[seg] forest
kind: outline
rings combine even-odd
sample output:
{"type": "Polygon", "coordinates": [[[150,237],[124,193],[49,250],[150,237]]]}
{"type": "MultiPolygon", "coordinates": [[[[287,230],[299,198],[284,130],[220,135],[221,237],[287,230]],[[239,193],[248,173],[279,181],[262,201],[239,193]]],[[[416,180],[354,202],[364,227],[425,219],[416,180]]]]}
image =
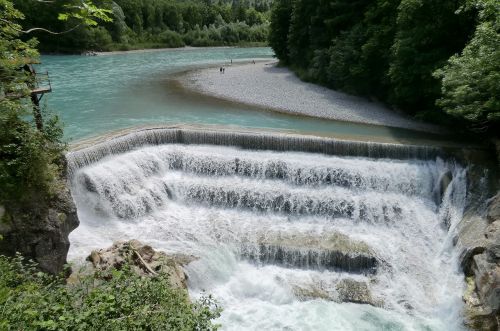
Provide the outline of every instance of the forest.
{"type": "Polygon", "coordinates": [[[25,15],[24,28],[43,27],[54,32],[64,32],[71,29],[71,33],[64,33],[55,38],[50,34],[42,32],[32,34],[40,41],[39,48],[42,52],[67,52],[72,53],[88,50],[99,51],[126,50],[140,48],[180,47],[187,46],[218,46],[237,45],[241,46],[265,44],[267,40],[271,5],[273,0],[125,0],[105,0],[95,1],[96,5],[110,11],[112,22],[99,22],[99,26],[79,25],[77,18],[61,20],[60,14],[73,2],[69,0],[46,3],[34,1],[15,0],[13,5],[25,15]]]}
{"type": "Polygon", "coordinates": [[[354,94],[363,95],[425,120],[446,123],[452,120],[453,125],[464,125],[473,131],[498,133],[500,118],[500,3],[495,0],[341,0],[328,1],[320,0],[277,0],[272,12],[269,42],[282,64],[290,66],[302,79],[354,94]]]}

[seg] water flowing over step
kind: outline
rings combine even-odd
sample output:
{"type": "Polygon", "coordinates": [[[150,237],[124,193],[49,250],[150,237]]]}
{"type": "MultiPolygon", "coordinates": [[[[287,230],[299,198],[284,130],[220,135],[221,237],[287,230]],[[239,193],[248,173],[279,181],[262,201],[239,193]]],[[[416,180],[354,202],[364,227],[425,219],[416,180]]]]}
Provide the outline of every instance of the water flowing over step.
{"type": "Polygon", "coordinates": [[[374,222],[389,222],[394,221],[401,217],[402,208],[399,204],[402,199],[396,199],[390,195],[357,194],[351,191],[340,188],[324,188],[320,189],[298,188],[274,181],[260,181],[256,183],[248,180],[222,179],[191,178],[182,177],[177,180],[165,180],[174,199],[228,208],[238,208],[247,209],[258,212],[274,212],[295,215],[322,215],[332,218],[346,218],[374,222]]]}
{"type": "Polygon", "coordinates": [[[91,249],[103,247],[118,239],[137,239],[170,253],[184,253],[198,257],[186,267],[191,296],[212,293],[224,307],[221,323],[229,329],[244,329],[262,319],[268,321],[266,328],[285,328],[284,319],[292,321],[292,329],[308,328],[307,321],[320,321],[320,329],[328,329],[334,319],[345,319],[346,330],[356,330],[366,318],[377,328],[445,330],[459,330],[460,294],[464,277],[456,271],[455,257],[450,249],[454,226],[461,217],[467,191],[465,171],[458,163],[434,157],[441,151],[411,146],[341,142],[331,139],[272,134],[236,133],[179,129],[160,129],[143,131],[68,154],[72,193],[78,208],[81,225],[72,235],[71,257],[78,257],[91,249]],[[347,306],[344,302],[360,304],[347,306]]]}
{"type": "Polygon", "coordinates": [[[327,163],[319,157],[304,154],[303,158],[296,158],[291,162],[277,158],[275,154],[267,152],[254,152],[248,151],[237,156],[220,153],[219,149],[212,147],[201,147],[192,148],[173,145],[161,148],[160,160],[144,153],[136,160],[144,164],[140,166],[153,173],[160,171],[161,165],[168,164],[169,169],[208,176],[240,176],[258,179],[279,179],[291,184],[312,186],[325,185],[340,186],[350,188],[382,190],[397,192],[405,194],[429,194],[430,187],[421,187],[415,182],[433,184],[437,175],[434,168],[423,162],[413,165],[389,161],[361,161],[356,164],[352,162],[347,162],[342,158],[336,158],[327,163]]]}
{"type": "Polygon", "coordinates": [[[302,234],[282,235],[275,235],[269,233],[254,244],[248,243],[243,245],[241,253],[244,257],[257,262],[267,264],[275,264],[287,267],[309,269],[319,269],[317,270],[330,269],[339,270],[348,272],[370,274],[376,272],[378,262],[371,248],[365,243],[352,240],[347,236],[340,233],[329,234],[323,237],[302,234]]]}
{"type": "Polygon", "coordinates": [[[349,159],[316,155],[297,154],[293,162],[287,160],[279,161],[279,156],[272,152],[237,151],[238,157],[223,156],[232,154],[216,152],[214,147],[170,145],[142,149],[116,157],[115,161],[96,167],[88,167],[76,174],[73,178],[94,195],[93,200],[98,210],[112,209],[120,218],[132,218],[149,213],[168,204],[169,200],[175,199],[223,207],[244,208],[262,212],[277,212],[295,215],[325,215],[331,217],[345,217],[374,222],[389,222],[399,219],[405,205],[411,205],[404,196],[416,195],[435,195],[437,179],[447,171],[443,163],[415,161],[411,163],[391,161],[375,161],[367,159],[349,159]],[[253,163],[251,173],[241,176],[236,170],[235,159],[253,163]],[[334,172],[339,175],[332,180],[334,172]]]}
{"type": "Polygon", "coordinates": [[[363,142],[288,134],[245,132],[231,132],[220,130],[169,128],[158,128],[132,132],[92,146],[68,153],[66,157],[68,161],[68,170],[70,174],[81,168],[96,162],[107,156],[124,153],[140,147],[170,144],[200,144],[239,147],[245,149],[259,150],[292,151],[327,154],[327,155],[350,156],[377,158],[404,159],[432,159],[444,153],[442,149],[435,147],[383,143],[363,142]]]}
{"type": "Polygon", "coordinates": [[[229,178],[217,178],[188,176],[178,173],[171,173],[161,177],[152,177],[147,180],[134,182],[134,178],[124,176],[115,177],[113,181],[107,180],[92,181],[92,171],[82,173],[80,179],[84,184],[87,190],[95,195],[96,209],[101,210],[109,209],[113,210],[113,214],[121,218],[133,218],[146,214],[163,207],[173,200],[188,203],[192,203],[229,208],[247,209],[257,212],[266,212],[281,213],[298,216],[303,215],[321,215],[333,218],[346,218],[378,223],[383,222],[394,222],[401,218],[407,206],[411,206],[411,200],[391,194],[354,192],[343,188],[332,187],[312,188],[290,186],[280,181],[265,180],[256,182],[252,180],[229,178]],[[104,203],[110,206],[105,208],[104,203]]]}

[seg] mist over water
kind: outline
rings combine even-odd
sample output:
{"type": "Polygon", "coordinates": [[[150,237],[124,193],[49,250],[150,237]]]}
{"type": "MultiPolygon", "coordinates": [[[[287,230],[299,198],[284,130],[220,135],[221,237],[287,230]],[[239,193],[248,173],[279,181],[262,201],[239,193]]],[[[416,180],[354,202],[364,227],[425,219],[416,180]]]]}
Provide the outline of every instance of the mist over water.
{"type": "Polygon", "coordinates": [[[461,330],[461,294],[465,285],[451,244],[454,226],[462,216],[466,193],[465,169],[453,163],[436,158],[429,160],[397,160],[325,155],[309,153],[244,150],[234,147],[170,144],[138,148],[123,154],[107,156],[96,162],[74,169],[71,185],[82,225],[71,234],[70,260],[83,259],[93,249],[105,247],[119,239],[138,239],[166,252],[190,254],[200,258],[187,266],[190,294],[194,298],[207,293],[213,294],[225,309],[219,321],[226,330],[461,330]],[[370,293],[370,304],[346,303],[340,285],[350,281],[365,285],[370,293]],[[440,187],[440,179],[447,173],[453,175],[448,187],[440,187]]]}

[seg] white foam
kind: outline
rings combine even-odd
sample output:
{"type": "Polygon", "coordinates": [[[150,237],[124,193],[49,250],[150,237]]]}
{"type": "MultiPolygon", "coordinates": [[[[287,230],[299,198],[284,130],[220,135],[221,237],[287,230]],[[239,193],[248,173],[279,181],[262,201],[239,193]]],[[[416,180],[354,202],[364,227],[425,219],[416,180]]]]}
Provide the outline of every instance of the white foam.
{"type": "Polygon", "coordinates": [[[462,305],[460,298],[464,284],[451,245],[452,230],[462,215],[465,198],[465,170],[453,164],[440,161],[399,161],[317,155],[301,153],[258,152],[225,147],[168,145],[144,148],[121,155],[108,157],[75,173],[72,184],[72,194],[77,204],[81,225],[70,235],[71,243],[70,258],[76,261],[85,257],[92,249],[105,247],[119,239],[138,239],[166,251],[192,254],[201,258],[187,266],[192,297],[198,297],[204,290],[214,295],[225,309],[220,320],[226,330],[379,330],[384,328],[398,330],[457,330],[461,328],[460,312],[462,305]],[[264,235],[301,233],[322,238],[339,232],[369,245],[381,263],[375,276],[357,275],[339,271],[285,269],[278,266],[252,264],[242,260],[237,251],[242,242],[256,242],[264,235]],[[346,277],[368,282],[374,298],[383,302],[383,308],[319,300],[302,301],[293,293],[294,284],[320,284],[328,293],[335,292],[335,282],[346,277]],[[248,199],[263,199],[262,205],[270,205],[283,196],[292,197],[297,201],[304,197],[310,213],[299,213],[273,208],[247,209],[248,199]],[[356,178],[357,185],[341,185],[338,181],[306,183],[296,179],[304,175],[304,169],[327,170],[342,169],[341,177],[356,178]],[[348,215],[325,215],[311,208],[311,200],[319,206],[342,200],[353,202],[356,211],[348,215]],[[439,177],[450,170],[454,177],[440,203],[433,196],[439,177]],[[254,171],[246,173],[235,172],[234,158],[255,164],[254,171]],[[266,176],[266,167],[278,161],[285,165],[280,176],[266,176]],[[235,204],[228,192],[247,192],[244,204],[240,194],[235,204]],[[182,165],[172,166],[173,154],[183,157],[182,165]],[[445,218],[450,224],[451,233],[445,225],[445,218]]]}

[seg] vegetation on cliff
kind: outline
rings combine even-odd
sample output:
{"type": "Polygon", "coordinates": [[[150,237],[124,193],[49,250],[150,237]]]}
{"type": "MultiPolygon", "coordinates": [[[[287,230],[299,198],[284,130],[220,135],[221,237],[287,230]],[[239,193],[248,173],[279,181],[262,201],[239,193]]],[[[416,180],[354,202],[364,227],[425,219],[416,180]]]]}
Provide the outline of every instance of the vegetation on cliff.
{"type": "Polygon", "coordinates": [[[435,120],[449,120],[446,114],[474,130],[495,132],[500,126],[500,13],[500,7],[497,0],[430,1],[426,0],[337,0],[333,1],[311,0],[276,0],[271,16],[270,43],[281,62],[295,70],[302,78],[351,93],[363,95],[381,100],[412,115],[435,120]]]}
{"type": "MultiPolygon", "coordinates": [[[[43,33],[34,34],[41,41],[40,50],[48,52],[72,52],[86,50],[105,51],[144,48],[195,46],[217,46],[265,43],[267,40],[271,0],[139,0],[103,0],[98,2],[101,7],[109,9],[112,13],[113,21],[94,26],[81,25],[68,34],[55,38],[43,33]]],[[[66,31],[75,25],[74,19],[62,21],[57,19],[59,13],[75,0],[65,0],[51,3],[21,0],[14,0],[15,5],[26,15],[24,27],[41,26],[47,27],[54,31],[66,31]]]]}
{"type": "Polygon", "coordinates": [[[62,130],[57,117],[48,115],[44,117],[44,131],[37,130],[31,115],[33,108],[29,101],[30,91],[29,87],[33,82],[34,78],[23,70],[24,65],[36,62],[38,58],[37,42],[34,38],[24,42],[19,39],[22,28],[17,22],[23,18],[23,14],[14,8],[11,1],[0,0],[0,150],[0,203],[8,207],[15,203],[23,203],[35,195],[50,200],[57,189],[56,183],[61,169],[61,158],[65,145],[61,142],[62,130]]]}
{"type": "Polygon", "coordinates": [[[28,325],[30,330],[187,330],[216,330],[217,326],[210,321],[221,312],[211,297],[205,297],[193,303],[188,300],[187,291],[172,287],[166,274],[160,274],[154,277],[142,277],[131,271],[130,266],[124,266],[121,270],[113,269],[80,277],[67,285],[64,279],[38,272],[34,264],[28,264],[19,257],[11,259],[0,256],[0,316],[0,330],[24,330],[28,325]]]}

